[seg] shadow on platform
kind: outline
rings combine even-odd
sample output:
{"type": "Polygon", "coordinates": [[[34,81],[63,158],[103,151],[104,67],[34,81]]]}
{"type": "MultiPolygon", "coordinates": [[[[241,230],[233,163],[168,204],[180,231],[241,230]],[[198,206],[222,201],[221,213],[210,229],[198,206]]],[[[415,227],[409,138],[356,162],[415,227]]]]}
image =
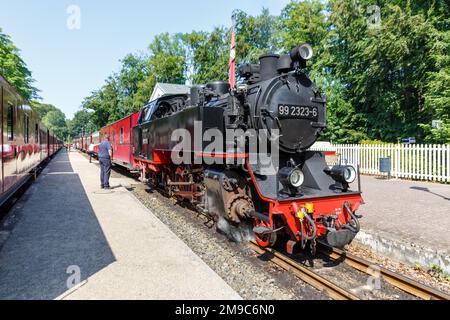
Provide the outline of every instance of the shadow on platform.
{"type": "Polygon", "coordinates": [[[47,167],[48,171],[41,176],[33,187],[32,193],[25,203],[19,202],[16,212],[21,217],[0,252],[0,299],[54,299],[66,292],[78,277],[77,271],[80,271],[79,280],[83,281],[112,263],[116,260],[93,210],[78,175],[74,172],[66,150],[62,150],[47,167]]]}
{"type": "Polygon", "coordinates": [[[410,188],[410,189],[415,190],[426,192],[439,197],[445,200],[446,200],[450,201],[450,198],[440,194],[436,193],[432,191],[428,188],[424,187],[420,187],[415,186],[411,187],[410,188]]]}

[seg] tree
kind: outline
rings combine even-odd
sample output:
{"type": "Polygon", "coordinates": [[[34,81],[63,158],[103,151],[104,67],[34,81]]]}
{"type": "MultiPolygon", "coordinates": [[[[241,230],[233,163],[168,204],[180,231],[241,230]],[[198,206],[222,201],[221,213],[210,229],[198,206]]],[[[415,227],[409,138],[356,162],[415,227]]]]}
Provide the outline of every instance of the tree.
{"type": "Polygon", "coordinates": [[[89,133],[97,131],[98,129],[92,121],[93,115],[85,110],[81,110],[76,112],[73,119],[67,121],[68,133],[71,137],[76,137],[80,136],[83,131],[89,133]]]}
{"type": "Polygon", "coordinates": [[[31,99],[38,98],[38,90],[33,85],[34,82],[31,71],[27,67],[25,63],[20,56],[20,51],[13,43],[10,37],[2,32],[0,27],[0,72],[16,89],[19,93],[26,101],[30,101],[31,99]]]}
{"type": "Polygon", "coordinates": [[[69,133],[67,119],[66,121],[65,115],[62,111],[53,105],[49,104],[41,103],[37,101],[31,101],[30,104],[32,108],[38,115],[42,122],[46,125],[48,129],[55,133],[59,138],[63,139],[67,138],[69,133]]]}
{"type": "Polygon", "coordinates": [[[288,4],[282,11],[279,23],[279,39],[280,43],[279,46],[285,51],[289,51],[296,46],[305,43],[309,43],[313,48],[314,52],[316,52],[316,57],[320,57],[323,51],[323,42],[328,32],[328,25],[326,19],[325,6],[321,1],[315,0],[308,0],[299,2],[293,1],[288,4]]]}
{"type": "Polygon", "coordinates": [[[59,136],[62,140],[63,139],[67,137],[68,132],[66,124],[65,114],[61,111],[58,109],[53,109],[55,110],[51,110],[43,117],[42,121],[50,131],[54,133],[58,138],[59,136]]]}
{"type": "Polygon", "coordinates": [[[193,53],[192,60],[192,73],[191,78],[194,84],[203,84],[211,81],[228,79],[229,50],[230,44],[230,37],[228,29],[216,27],[211,33],[201,32],[194,32],[188,35],[184,35],[186,40],[193,53]]]}
{"type": "Polygon", "coordinates": [[[53,111],[58,109],[54,106],[55,105],[49,104],[41,103],[35,100],[33,101],[31,101],[30,105],[32,106],[33,110],[37,112],[41,120],[42,119],[43,119],[48,112],[53,111]]]}
{"type": "Polygon", "coordinates": [[[111,105],[107,108],[111,110],[112,117],[112,121],[118,120],[124,116],[138,110],[142,105],[137,107],[135,101],[135,96],[141,87],[140,83],[146,80],[149,76],[149,70],[148,57],[144,55],[136,55],[128,54],[122,61],[122,67],[119,73],[116,77],[118,79],[110,78],[109,86],[104,89],[109,91],[104,94],[112,99],[111,105]]]}
{"type": "Polygon", "coordinates": [[[431,79],[440,72],[436,56],[448,56],[445,48],[440,48],[435,44],[442,43],[442,32],[437,28],[432,6],[425,12],[422,7],[414,7],[410,1],[397,1],[397,4],[390,4],[386,1],[383,5],[383,18],[379,29],[371,30],[367,28],[366,16],[361,15],[354,19],[353,15],[338,10],[345,7],[341,1],[333,1],[332,6],[334,12],[331,18],[343,39],[334,39],[346,45],[334,46],[338,49],[333,52],[336,73],[344,79],[347,85],[347,97],[359,113],[366,115],[367,121],[360,129],[366,131],[369,137],[395,142],[399,137],[416,135],[420,139],[426,136],[419,130],[420,124],[430,123],[435,111],[426,100],[427,93],[431,79]],[[353,21],[345,21],[349,17],[353,21]]]}
{"type": "MultiPolygon", "coordinates": [[[[251,16],[242,11],[237,11],[237,64],[245,62],[256,63],[259,55],[268,51],[283,53],[290,51],[296,45],[307,42],[313,46],[315,56],[302,71],[308,74],[324,92],[328,99],[327,110],[329,131],[325,137],[336,142],[356,142],[367,139],[375,139],[394,142],[405,136],[416,136],[418,141],[435,142],[448,141],[450,122],[450,11],[448,1],[377,0],[381,14],[381,24],[370,23],[373,6],[373,0],[312,0],[298,1],[289,2],[279,16],[272,16],[266,8],[259,15],[251,16]],[[442,120],[442,129],[431,129],[432,119],[442,120]]],[[[215,80],[226,80],[228,76],[230,29],[218,26],[210,32],[199,31],[183,34],[162,34],[155,37],[144,55],[128,55],[122,61],[122,69],[109,78],[104,86],[85,99],[83,109],[93,111],[91,121],[98,127],[138,110],[147,102],[157,82],[183,83],[188,82],[202,84],[215,80]]]]}
{"type": "Polygon", "coordinates": [[[237,25],[236,29],[237,37],[237,47],[236,51],[238,64],[243,63],[257,63],[260,55],[270,52],[276,52],[280,50],[278,36],[280,35],[279,26],[280,17],[271,15],[267,8],[263,8],[260,14],[256,16],[251,16],[240,10],[236,14],[237,25]]]}

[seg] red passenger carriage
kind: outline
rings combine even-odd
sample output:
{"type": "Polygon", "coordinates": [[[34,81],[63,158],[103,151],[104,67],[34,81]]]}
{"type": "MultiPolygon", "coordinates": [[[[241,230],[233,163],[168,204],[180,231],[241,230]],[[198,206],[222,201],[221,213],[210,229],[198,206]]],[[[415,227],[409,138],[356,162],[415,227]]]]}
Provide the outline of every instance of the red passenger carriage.
{"type": "Polygon", "coordinates": [[[40,163],[58,151],[62,146],[62,141],[57,138],[41,123],[37,113],[29,106],[25,102],[12,86],[0,74],[0,137],[1,141],[0,146],[0,205],[24,183],[28,177],[28,173],[36,169],[40,163]]]}

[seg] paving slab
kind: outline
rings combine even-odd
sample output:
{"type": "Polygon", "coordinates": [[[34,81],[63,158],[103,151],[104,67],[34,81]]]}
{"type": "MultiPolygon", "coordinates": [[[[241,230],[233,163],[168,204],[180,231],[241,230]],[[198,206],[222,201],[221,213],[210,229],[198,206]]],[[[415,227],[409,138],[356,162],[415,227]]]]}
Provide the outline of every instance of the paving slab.
{"type": "MultiPolygon", "coordinates": [[[[240,299],[239,295],[177,237],[124,187],[132,181],[126,178],[110,179],[113,189],[106,191],[99,188],[99,169],[78,152],[69,152],[62,150],[51,162],[25,196],[13,210],[11,220],[17,220],[12,229],[6,232],[7,236],[0,249],[0,299],[230,299],[240,299]]],[[[10,224],[5,220],[4,225],[10,224]]]]}
{"type": "Polygon", "coordinates": [[[360,220],[363,231],[356,239],[383,253],[407,262],[421,264],[429,267],[431,263],[439,265],[450,273],[450,185],[436,183],[394,179],[387,180],[386,178],[369,176],[362,176],[361,181],[365,205],[361,206],[359,213],[365,216],[360,220]]]}

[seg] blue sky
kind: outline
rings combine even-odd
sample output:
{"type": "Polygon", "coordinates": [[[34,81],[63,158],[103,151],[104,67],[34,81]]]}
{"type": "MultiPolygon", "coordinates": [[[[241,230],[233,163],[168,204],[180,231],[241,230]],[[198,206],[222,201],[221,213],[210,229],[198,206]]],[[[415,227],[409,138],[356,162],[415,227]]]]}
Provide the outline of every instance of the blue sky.
{"type": "Polygon", "coordinates": [[[93,90],[98,89],[112,72],[119,70],[120,65],[119,60],[127,54],[145,50],[155,35],[164,32],[189,32],[193,30],[211,30],[216,26],[229,25],[232,9],[241,9],[250,14],[258,14],[264,6],[277,15],[290,0],[172,0],[168,1],[136,0],[119,1],[111,0],[74,0],[70,1],[52,0],[0,0],[0,26],[5,34],[9,34],[14,42],[21,50],[21,55],[31,70],[36,81],[35,86],[40,89],[44,102],[53,104],[61,109],[70,119],[79,108],[82,100],[93,90]],[[76,5],[81,9],[80,30],[70,30],[67,26],[67,21],[70,15],[67,10],[70,5],[76,5]]]}

